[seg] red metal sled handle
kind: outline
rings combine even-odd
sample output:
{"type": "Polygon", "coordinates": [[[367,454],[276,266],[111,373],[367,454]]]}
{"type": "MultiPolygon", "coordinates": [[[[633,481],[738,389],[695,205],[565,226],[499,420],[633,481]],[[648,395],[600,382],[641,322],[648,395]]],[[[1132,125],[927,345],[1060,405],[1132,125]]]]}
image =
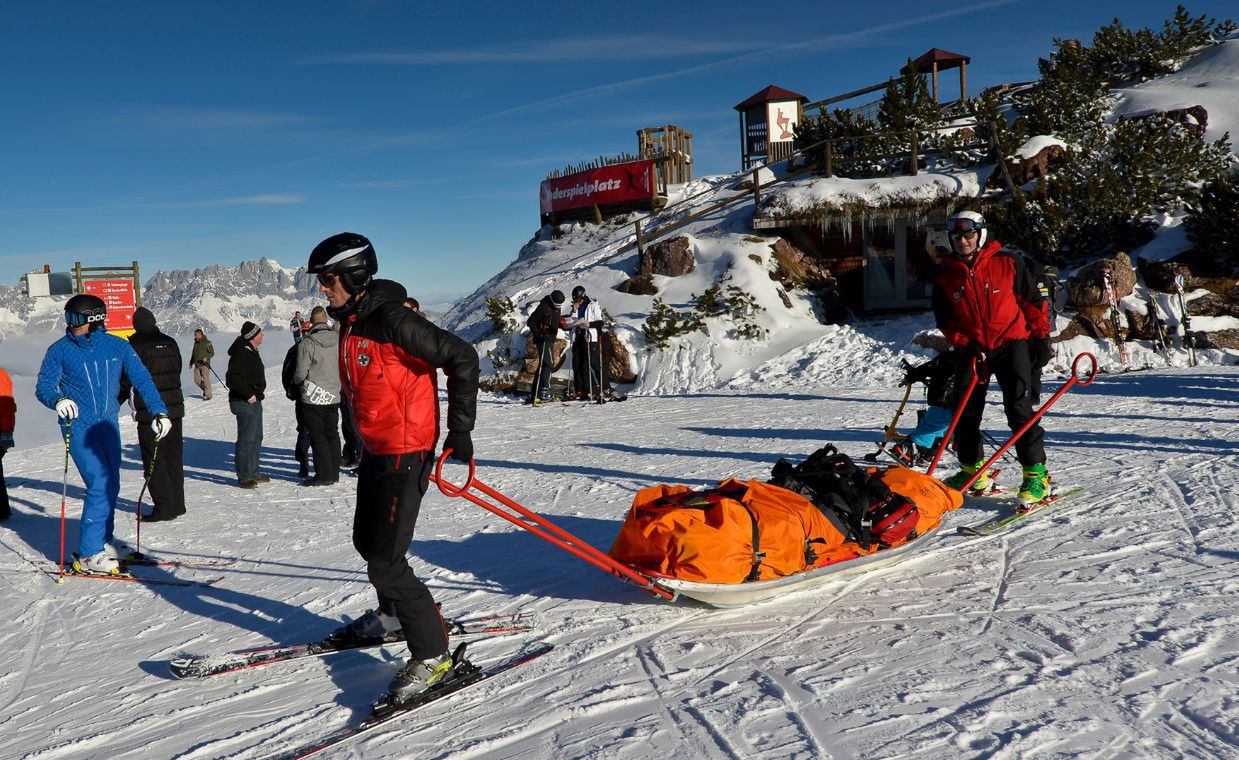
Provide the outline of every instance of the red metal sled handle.
{"type": "Polygon", "coordinates": [[[441,476],[441,469],[448,452],[440,457],[433,480],[442,492],[449,497],[462,497],[521,528],[623,580],[632,583],[652,595],[671,600],[675,598],[674,593],[659,585],[652,579],[614,559],[540,515],[506,496],[474,477],[474,464],[470,461],[470,476],[464,486],[457,487],[443,480],[441,476]],[[488,502],[483,496],[494,500],[499,505],[488,502]]]}
{"type": "Polygon", "coordinates": [[[1008,449],[1049,410],[1052,405],[1074,385],[1088,386],[1095,378],[1098,367],[1096,357],[1091,353],[1083,352],[1074,359],[1072,366],[1072,376],[1014,435],[987,460],[972,478],[958,490],[965,493],[987,470],[1008,449]],[[1079,374],[1079,363],[1086,357],[1091,361],[1091,370],[1082,380],[1079,374]]]}
{"type": "Polygon", "coordinates": [[[475,460],[471,459],[468,463],[468,472],[466,482],[461,486],[457,487],[443,477],[442,470],[447,459],[453,450],[447,447],[436,462],[435,477],[436,484],[442,493],[450,497],[461,497],[475,484],[475,460]]]}
{"type": "Polygon", "coordinates": [[[966,391],[962,396],[951,423],[925,474],[932,476],[946,448],[952,439],[955,429],[974,390],[979,381],[977,370],[977,360],[975,355],[972,359],[972,378],[966,391]]]}

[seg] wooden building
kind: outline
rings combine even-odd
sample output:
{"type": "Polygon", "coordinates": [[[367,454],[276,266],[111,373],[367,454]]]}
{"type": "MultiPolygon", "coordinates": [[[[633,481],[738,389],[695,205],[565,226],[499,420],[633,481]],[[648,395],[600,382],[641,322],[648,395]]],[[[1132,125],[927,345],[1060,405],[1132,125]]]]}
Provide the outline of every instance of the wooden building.
{"type": "Polygon", "coordinates": [[[742,169],[748,169],[759,164],[769,164],[786,158],[793,153],[795,128],[802,118],[802,104],[808,101],[807,97],[773,85],[769,85],[735,106],[740,119],[742,169]]]}

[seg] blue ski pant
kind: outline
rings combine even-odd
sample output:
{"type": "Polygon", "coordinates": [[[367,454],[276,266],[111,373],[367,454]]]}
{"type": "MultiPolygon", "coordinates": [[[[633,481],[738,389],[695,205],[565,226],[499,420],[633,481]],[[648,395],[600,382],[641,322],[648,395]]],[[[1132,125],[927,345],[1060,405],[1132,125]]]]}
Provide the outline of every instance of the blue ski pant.
{"type": "Polygon", "coordinates": [[[926,409],[914,430],[909,435],[909,439],[918,446],[925,449],[932,448],[939,438],[945,435],[953,418],[954,410],[949,407],[938,406],[930,404],[926,409]]]}
{"type": "Polygon", "coordinates": [[[120,487],[121,443],[117,419],[86,421],[79,418],[70,425],[69,453],[86,487],[81,520],[78,553],[82,557],[89,557],[103,551],[105,542],[114,538],[114,514],[120,487]]]}

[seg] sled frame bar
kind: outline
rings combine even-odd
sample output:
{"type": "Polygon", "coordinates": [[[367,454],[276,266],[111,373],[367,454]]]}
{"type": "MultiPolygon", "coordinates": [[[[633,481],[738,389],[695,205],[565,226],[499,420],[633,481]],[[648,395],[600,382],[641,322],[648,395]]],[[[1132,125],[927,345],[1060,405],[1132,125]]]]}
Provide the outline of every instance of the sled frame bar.
{"type": "Polygon", "coordinates": [[[1082,352],[1076,356],[1072,363],[1071,376],[1068,380],[1040,409],[1036,411],[1026,424],[1010,437],[1006,443],[993,454],[970,480],[961,487],[960,491],[964,493],[980,478],[982,474],[1028,430],[1045,414],[1054,403],[1075,385],[1087,386],[1095,379],[1098,369],[1098,363],[1096,358],[1092,353],[1082,352]],[[1079,373],[1080,361],[1087,356],[1092,366],[1082,380],[1079,373]]]}
{"type": "MultiPolygon", "coordinates": [[[[979,381],[977,370],[977,360],[974,355],[971,360],[972,377],[967,389],[962,396],[951,423],[939,446],[931,463],[925,474],[932,476],[942,456],[953,437],[954,432],[971,397],[979,381]]],[[[983,467],[978,473],[986,472],[983,467]]]]}
{"type": "Polygon", "coordinates": [[[679,594],[666,588],[653,579],[619,562],[535,512],[527,508],[476,478],[474,461],[470,460],[467,481],[458,487],[443,477],[442,469],[452,449],[446,449],[439,458],[434,473],[430,478],[444,495],[451,497],[462,497],[496,515],[626,582],[635,585],[648,594],[673,602],[679,594]]]}

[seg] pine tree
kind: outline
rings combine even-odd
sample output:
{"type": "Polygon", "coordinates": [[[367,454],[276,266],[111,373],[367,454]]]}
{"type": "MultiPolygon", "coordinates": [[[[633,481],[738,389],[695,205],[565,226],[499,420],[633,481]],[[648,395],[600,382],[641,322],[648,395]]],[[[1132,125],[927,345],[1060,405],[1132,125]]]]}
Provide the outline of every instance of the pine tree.
{"type": "Polygon", "coordinates": [[[1230,173],[1205,184],[1196,202],[1188,205],[1188,212],[1183,221],[1189,239],[1202,260],[1212,259],[1218,264],[1222,274],[1239,275],[1239,173],[1230,173]]]}

